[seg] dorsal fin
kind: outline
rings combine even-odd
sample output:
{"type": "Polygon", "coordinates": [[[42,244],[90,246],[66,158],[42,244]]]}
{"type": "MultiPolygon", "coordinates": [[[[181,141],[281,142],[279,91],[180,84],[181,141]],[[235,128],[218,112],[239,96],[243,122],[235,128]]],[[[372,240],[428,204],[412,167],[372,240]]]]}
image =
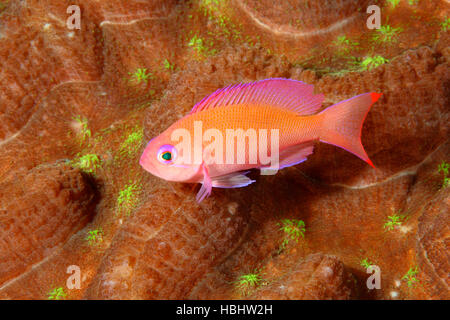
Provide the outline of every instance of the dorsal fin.
{"type": "Polygon", "coordinates": [[[321,94],[314,95],[314,86],[303,83],[305,82],[290,79],[278,78],[274,78],[248,83],[232,85],[218,90],[203,99],[192,108],[191,114],[218,107],[223,107],[228,105],[249,104],[257,105],[262,104],[267,104],[284,109],[290,110],[301,115],[310,115],[316,113],[321,107],[324,96],[321,94]]]}

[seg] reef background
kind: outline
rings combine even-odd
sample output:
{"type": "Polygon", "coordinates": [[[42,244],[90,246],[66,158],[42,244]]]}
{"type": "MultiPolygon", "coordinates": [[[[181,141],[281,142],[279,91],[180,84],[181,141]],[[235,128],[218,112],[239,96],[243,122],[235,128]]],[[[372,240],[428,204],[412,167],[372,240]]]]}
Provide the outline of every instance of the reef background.
{"type": "Polygon", "coordinates": [[[449,2],[441,0],[361,1],[281,1],[277,5],[267,0],[137,1],[12,1],[0,1],[0,298],[5,299],[283,299],[449,299],[449,232],[450,188],[442,187],[443,177],[437,165],[450,161],[449,121],[450,109],[450,51],[449,2]],[[308,161],[269,177],[252,173],[257,182],[243,189],[214,189],[213,195],[199,205],[194,201],[199,185],[166,182],[143,171],[137,162],[146,142],[188,112],[196,102],[217,89],[233,83],[253,81],[273,77],[287,77],[315,85],[315,90],[325,94],[325,107],[364,92],[383,92],[383,96],[372,108],[363,126],[362,141],[377,171],[346,151],[320,143],[308,161]],[[281,219],[299,219],[305,222],[305,237],[280,249],[286,236],[279,226],[281,219]],[[395,28],[388,36],[366,28],[366,6],[377,3],[381,8],[382,25],[395,28]],[[367,275],[363,261],[369,261],[381,268],[381,290],[367,290],[367,275]],[[256,271],[265,280],[244,292],[235,288],[240,276],[256,271]],[[81,30],[69,30],[66,25],[68,5],[81,6],[81,30]],[[81,289],[66,288],[67,268],[73,264],[81,269],[81,289]],[[401,219],[390,228],[385,225],[394,214],[401,219]]]}

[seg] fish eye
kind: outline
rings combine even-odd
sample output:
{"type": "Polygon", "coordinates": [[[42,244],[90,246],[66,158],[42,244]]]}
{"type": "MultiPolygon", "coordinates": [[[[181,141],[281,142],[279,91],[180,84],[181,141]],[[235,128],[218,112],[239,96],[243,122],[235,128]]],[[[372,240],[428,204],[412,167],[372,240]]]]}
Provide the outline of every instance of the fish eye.
{"type": "Polygon", "coordinates": [[[162,158],[167,161],[170,161],[172,159],[172,155],[171,152],[167,151],[168,152],[164,152],[162,155],[162,158]]]}
{"type": "Polygon", "coordinates": [[[170,164],[175,160],[176,156],[176,149],[171,145],[164,145],[162,146],[161,146],[158,152],[158,159],[161,163],[166,164],[170,164]]]}

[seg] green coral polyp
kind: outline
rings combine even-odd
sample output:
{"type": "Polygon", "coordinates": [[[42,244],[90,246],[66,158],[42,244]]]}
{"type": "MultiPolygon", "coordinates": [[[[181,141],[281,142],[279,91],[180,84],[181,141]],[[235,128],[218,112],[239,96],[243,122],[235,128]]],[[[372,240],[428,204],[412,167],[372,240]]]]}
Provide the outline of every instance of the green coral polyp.
{"type": "Polygon", "coordinates": [[[91,131],[88,127],[88,120],[85,118],[78,115],[78,116],[72,118],[77,124],[77,130],[76,134],[79,141],[80,146],[84,144],[91,136],[91,131]]]}
{"type": "Polygon", "coordinates": [[[135,156],[138,152],[140,150],[143,138],[143,129],[139,127],[136,127],[133,132],[130,133],[125,140],[126,141],[123,141],[119,147],[119,154],[122,156],[126,156],[131,157],[135,156]]]}
{"type": "Polygon", "coordinates": [[[402,278],[403,281],[404,279],[407,283],[408,287],[413,287],[416,283],[418,280],[416,277],[419,271],[417,265],[415,268],[411,267],[407,272],[402,278]]]}
{"type": "Polygon", "coordinates": [[[127,185],[123,188],[123,189],[119,191],[119,195],[117,199],[117,209],[118,213],[119,213],[125,212],[128,216],[135,207],[136,207],[141,189],[142,188],[136,184],[138,183],[131,183],[127,185]]]}
{"type": "Polygon", "coordinates": [[[81,156],[79,159],[74,162],[73,166],[78,168],[85,172],[90,173],[96,173],[97,169],[101,168],[101,161],[99,157],[95,154],[88,154],[81,156]]]}
{"type": "Polygon", "coordinates": [[[147,72],[147,69],[145,68],[137,68],[135,72],[129,72],[129,74],[131,77],[129,80],[139,84],[142,82],[147,83],[149,79],[150,79],[153,77],[151,72],[147,72]]]}
{"type": "Polygon", "coordinates": [[[60,300],[65,299],[67,295],[62,287],[60,287],[53,289],[48,295],[48,300],[60,300]]]}
{"type": "Polygon", "coordinates": [[[449,169],[450,171],[450,164],[445,161],[443,161],[439,164],[438,168],[438,172],[443,174],[443,178],[441,186],[442,189],[448,187],[450,184],[449,169]]]}
{"type": "Polygon", "coordinates": [[[295,241],[297,244],[300,238],[304,238],[304,234],[306,230],[304,221],[295,219],[282,219],[280,223],[277,224],[280,226],[280,230],[284,232],[284,238],[282,244],[280,248],[280,251],[285,249],[288,244],[289,244],[290,240],[295,241]]]}
{"type": "Polygon", "coordinates": [[[389,62],[389,60],[384,58],[384,57],[377,55],[378,56],[370,57],[366,57],[361,63],[361,69],[364,70],[370,70],[379,67],[379,66],[388,62],[389,62]]]}
{"type": "Polygon", "coordinates": [[[88,241],[89,245],[92,245],[97,244],[103,241],[103,232],[101,228],[99,229],[97,229],[89,231],[88,234],[85,239],[88,241]]]}
{"type": "Polygon", "coordinates": [[[405,217],[397,214],[393,214],[395,215],[389,216],[387,217],[387,221],[383,226],[383,228],[388,230],[392,230],[396,227],[401,225],[404,220],[405,217]]]}
{"type": "Polygon", "coordinates": [[[261,276],[259,271],[257,270],[256,269],[254,273],[252,273],[243,275],[239,277],[238,281],[235,282],[236,288],[240,293],[243,297],[247,295],[252,291],[250,290],[254,290],[260,286],[265,284],[264,280],[261,276]]]}
{"type": "Polygon", "coordinates": [[[375,30],[375,33],[373,37],[373,40],[378,43],[391,43],[397,41],[396,36],[397,38],[398,34],[402,31],[402,28],[394,28],[389,25],[384,25],[380,27],[380,29],[375,30]]]}

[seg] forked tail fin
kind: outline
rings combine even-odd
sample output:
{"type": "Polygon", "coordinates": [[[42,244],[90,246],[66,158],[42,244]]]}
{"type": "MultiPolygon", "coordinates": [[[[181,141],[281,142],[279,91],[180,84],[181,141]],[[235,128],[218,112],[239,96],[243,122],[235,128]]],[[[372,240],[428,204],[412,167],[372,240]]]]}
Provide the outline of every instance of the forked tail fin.
{"type": "Polygon", "coordinates": [[[352,153],[368,163],[370,165],[375,168],[364,149],[361,142],[361,132],[364,120],[373,103],[377,101],[382,94],[373,92],[359,95],[331,106],[321,112],[323,116],[323,125],[321,130],[320,141],[337,146],[346,150],[352,153]]]}

